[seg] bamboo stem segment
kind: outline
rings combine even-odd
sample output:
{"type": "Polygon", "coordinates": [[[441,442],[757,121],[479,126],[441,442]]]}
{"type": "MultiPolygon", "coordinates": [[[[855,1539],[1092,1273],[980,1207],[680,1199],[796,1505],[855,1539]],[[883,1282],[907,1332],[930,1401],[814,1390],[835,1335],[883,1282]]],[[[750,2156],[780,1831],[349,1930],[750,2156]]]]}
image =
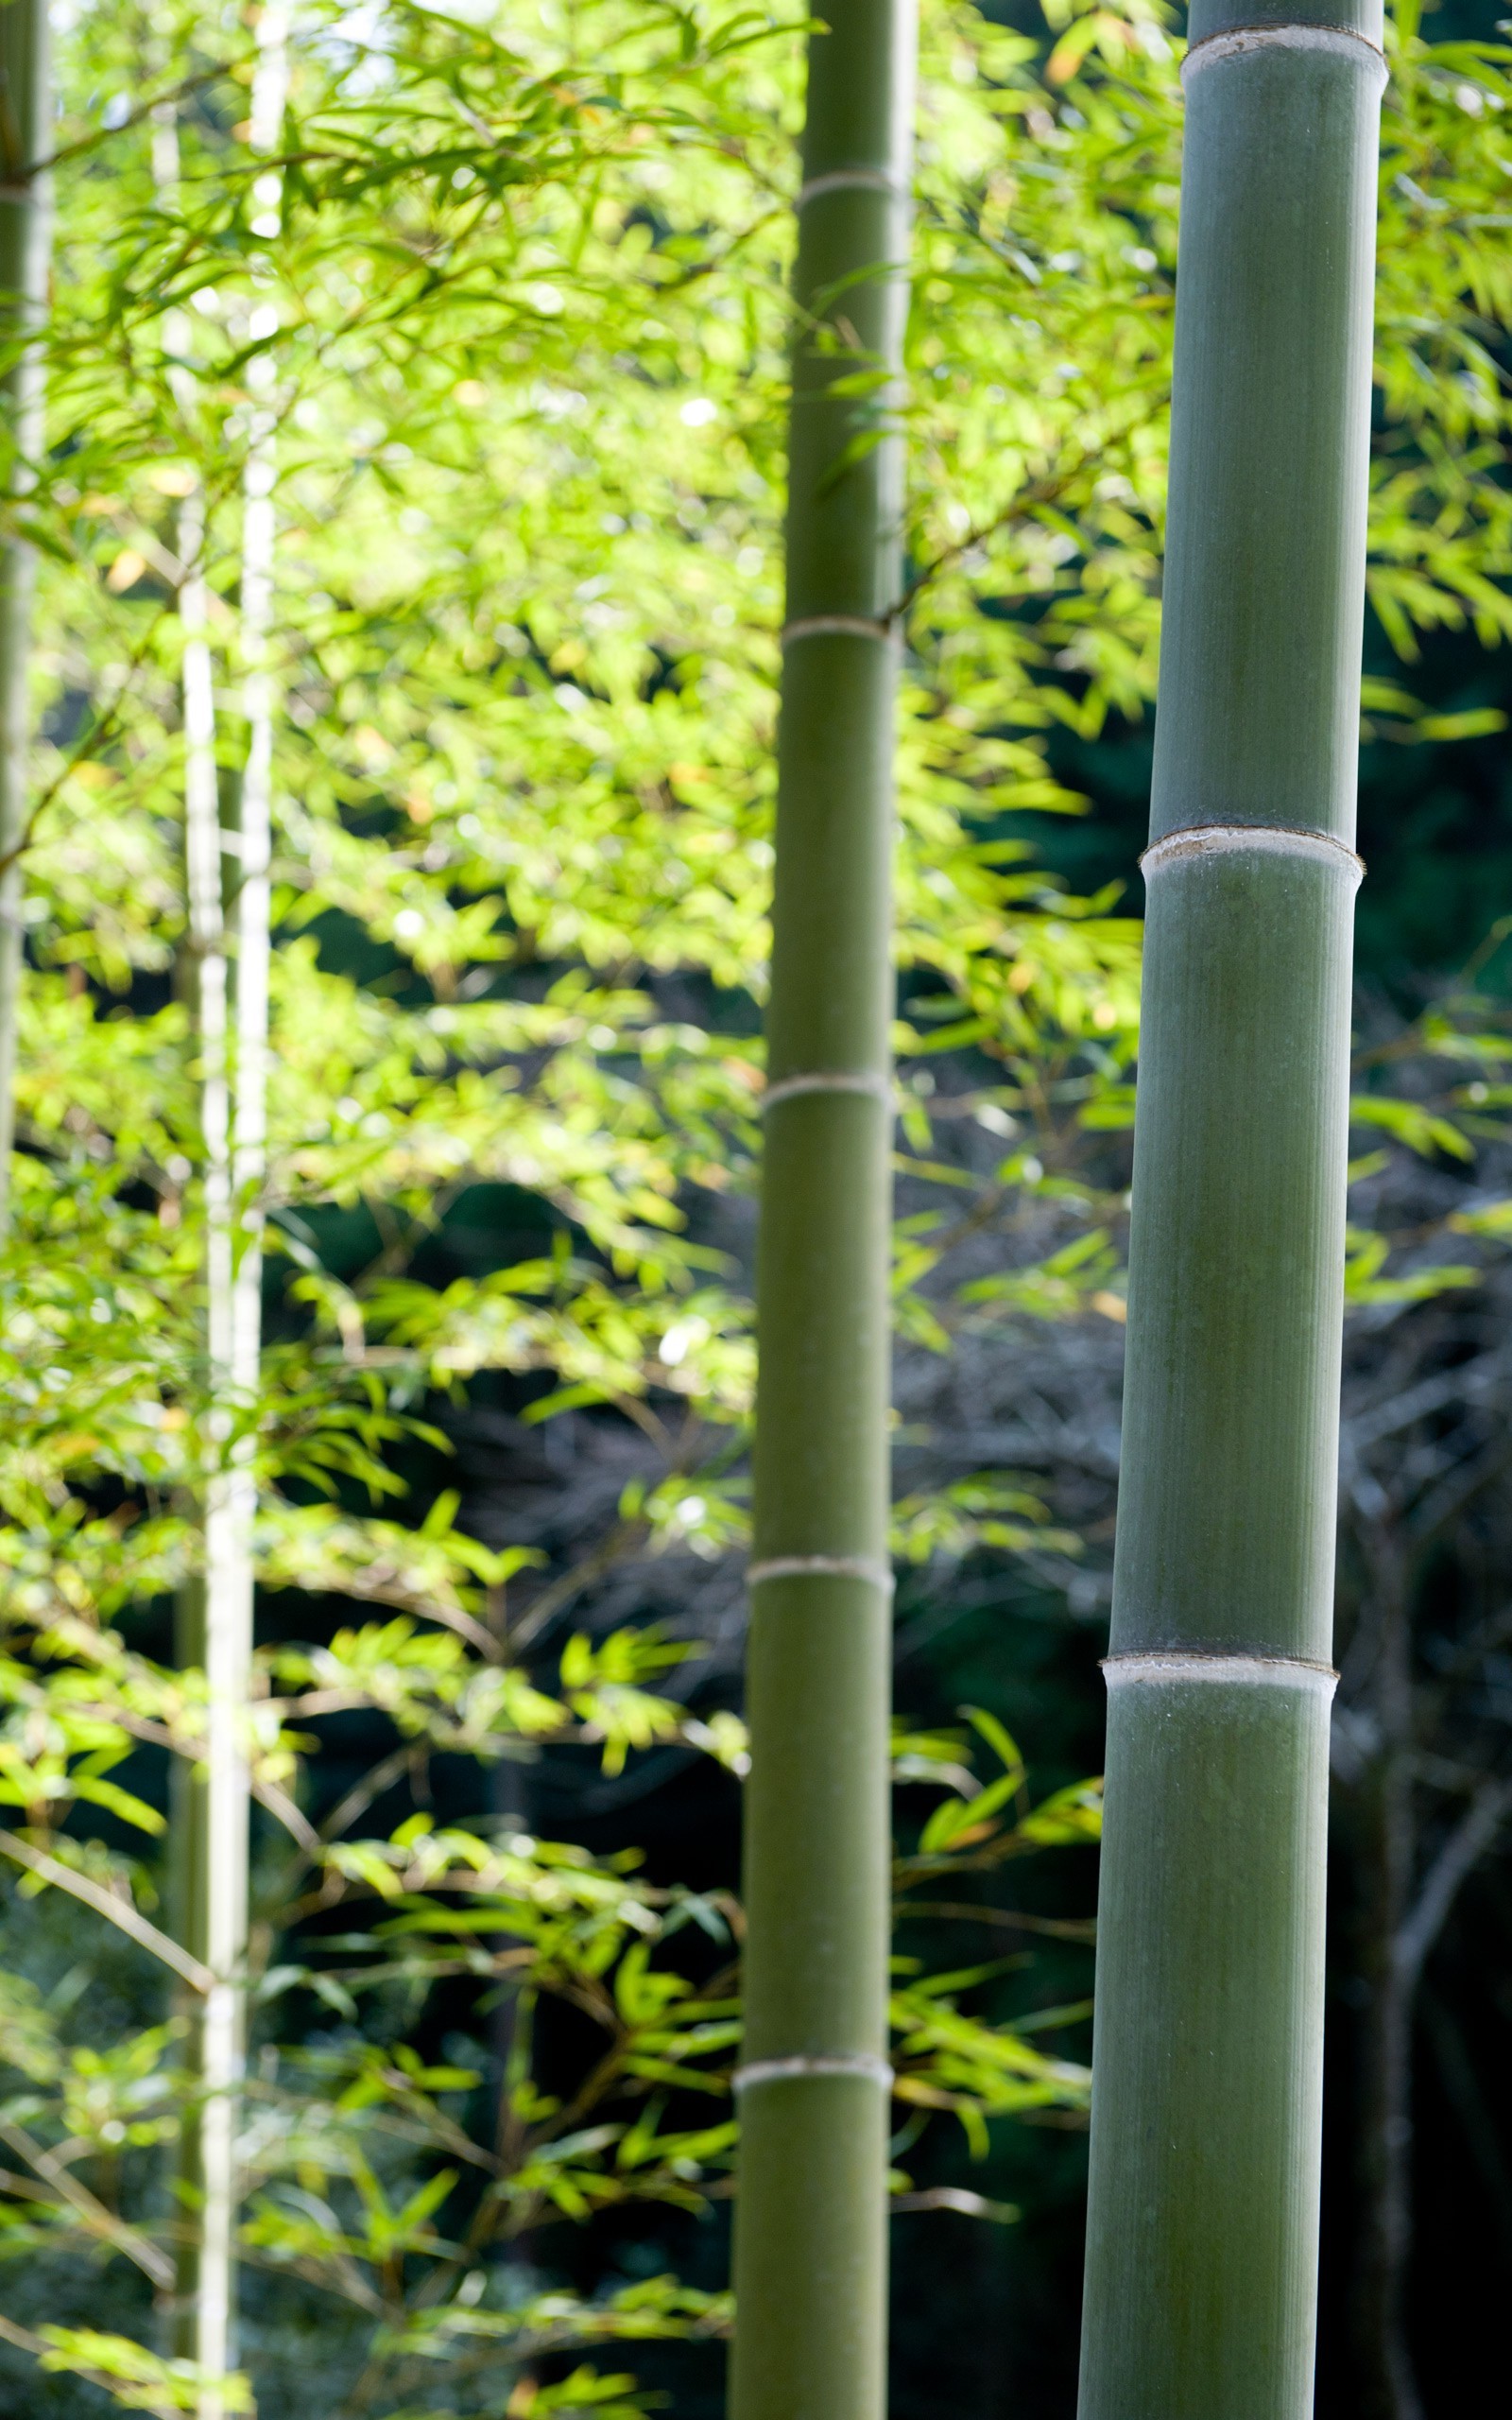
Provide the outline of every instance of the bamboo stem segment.
{"type": "MultiPolygon", "coordinates": [[[[186,857],[196,990],[204,1166],[209,1428],[220,1458],[204,1493],[204,1578],[186,1599],[181,1661],[204,1667],[207,1700],[206,1755],[189,1782],[182,1854],[187,1943],[215,1979],[190,2021],[199,2105],[183,2129],[180,2173],[191,2224],[179,2276],[179,2345],[200,2368],[197,2420],[220,2420],[226,2407],[221,2380],[235,2361],[239,2135],[247,2018],[249,1793],[246,1734],[253,1634],[254,1437],[232,1433],[259,1386],[261,1354],[262,1187],[266,1172],[272,751],[275,687],[268,660],[273,611],[277,421],[272,356],[253,351],[247,365],[250,424],[243,494],[241,596],[248,740],[241,789],[233,916],[225,916],[214,699],[205,624],[203,488],[184,499],[180,550],[190,570],[182,588],[186,857]]],[[[270,0],[259,12],[248,141],[265,158],[278,150],[288,89],[288,8],[270,0]]],[[[268,166],[256,182],[251,233],[267,240],[280,232],[282,174],[268,166]]],[[[177,142],[170,110],[155,128],[160,184],[177,181],[177,142]]],[[[278,307],[266,293],[251,311],[248,333],[255,344],[277,333],[278,307]]],[[[186,412],[193,400],[192,372],[175,372],[176,390],[186,412]]]]}
{"type": "MultiPolygon", "coordinates": [[[[223,1398],[212,1415],[223,1433],[224,1460],[206,1491],[201,1659],[208,1687],[207,1760],[196,1790],[199,1835],[191,1917],[198,1947],[215,1978],[196,2027],[202,2107],[189,2140],[198,2211],[186,2332],[201,2374],[197,2420],[222,2420],[226,2403],[220,2381],[236,2360],[236,2252],[241,2187],[238,2144],[246,2046],[249,1927],[249,1779],[245,1734],[250,1687],[254,1602],[255,1435],[229,1433],[259,1388],[262,1338],[263,1185],[266,1174],[270,938],[270,872],[274,682],[268,660],[273,611],[277,421],[272,356],[259,351],[246,365],[251,424],[243,490],[241,607],[248,740],[240,787],[234,907],[228,929],[222,917],[221,834],[211,704],[208,745],[186,777],[186,815],[215,863],[203,865],[200,966],[215,965],[219,990],[212,1009],[201,989],[200,1038],[205,1068],[207,1277],[210,1378],[223,1398]],[[212,1077],[220,1074],[211,1118],[212,1077]]],[[[288,84],[288,11],[280,0],[267,0],[259,16],[248,141],[265,158],[278,149],[288,84]]],[[[252,233],[269,238],[279,232],[283,177],[270,167],[257,181],[252,233]]],[[[255,341],[277,332],[277,305],[266,298],[254,304],[249,333],[255,341]]],[[[189,740],[190,654],[185,647],[186,736],[189,740]]]]}
{"type": "MultiPolygon", "coordinates": [[[[51,43],[47,0],[0,0],[0,339],[15,351],[0,386],[0,400],[14,455],[9,487],[13,499],[31,491],[45,440],[45,364],[41,337],[47,309],[52,236],[52,179],[36,165],[51,148],[51,43]]],[[[0,1238],[8,1227],[14,1126],[13,1090],[20,986],[24,960],[23,903],[31,730],[29,678],[37,561],[35,546],[14,531],[0,541],[0,1238]]]]}
{"type": "MultiPolygon", "coordinates": [[[[269,1002],[273,744],[277,686],[269,658],[274,614],[277,451],[276,366],[270,352],[255,352],[246,365],[252,422],[243,489],[241,609],[247,746],[240,794],[240,857],[235,913],[235,1090],[232,1129],[232,1173],[239,1229],[232,1311],[232,1370],[237,1392],[250,1397],[259,1383],[261,1361],[264,1217],[259,1199],[266,1176],[269,1002]]],[[[257,60],[251,87],[248,136],[250,148],[266,159],[277,151],[283,132],[289,78],[289,11],[284,0],[266,0],[257,21],[257,60]]],[[[256,180],[253,233],[271,239],[281,231],[283,173],[269,164],[256,180]]],[[[243,1454],[235,1473],[249,1593],[255,1489],[243,1454]]],[[[280,313],[266,273],[248,330],[255,343],[277,333],[280,313]]]]}
{"type": "MultiPolygon", "coordinates": [[[[204,1670],[206,1694],[205,1755],[180,1776],[176,1834],[183,1945],[214,1979],[189,2007],[186,2061],[197,2094],[180,2127],[176,2181],[183,2207],[175,2299],[174,2348],[200,2368],[197,2420],[223,2420],[222,2380],[232,2365],[239,2109],[244,2054],[249,1794],[245,1744],[250,1640],[250,1578],[231,1455],[235,1335],[230,937],[225,915],[215,702],[206,580],[207,497],[198,477],[181,501],[178,518],[183,750],[184,856],[203,1201],[206,1412],[210,1469],[201,1507],[202,1569],[180,1592],[178,1651],[180,1665],[204,1670]]],[[[186,423],[195,412],[196,386],[187,321],[178,309],[164,316],[170,388],[186,423]]],[[[180,164],[175,104],[163,103],[152,113],[152,163],[155,185],[164,200],[176,197],[180,164]]]]}
{"type": "Polygon", "coordinates": [[[833,0],[811,38],[798,257],[782,700],[759,1295],[761,1349],[747,1706],[753,1749],[746,1803],[746,2064],[738,2080],[743,2147],[735,2239],[737,2325],[730,2389],[731,2420],[879,2420],[885,2407],[890,1575],[887,1555],[892,762],[902,458],[891,421],[905,313],[914,46],[913,0],[833,0]]]}
{"type": "Polygon", "coordinates": [[[1107,1824],[1101,1895],[1081,2420],[1305,2420],[1312,2408],[1321,2101],[1324,1864],[1347,1132],[1354,806],[1365,550],[1377,130],[1383,70],[1380,0],[1194,0],[1191,15],[1164,627],[1153,798],[1130,1266],[1127,1379],[1109,1679],[1107,1824]]]}

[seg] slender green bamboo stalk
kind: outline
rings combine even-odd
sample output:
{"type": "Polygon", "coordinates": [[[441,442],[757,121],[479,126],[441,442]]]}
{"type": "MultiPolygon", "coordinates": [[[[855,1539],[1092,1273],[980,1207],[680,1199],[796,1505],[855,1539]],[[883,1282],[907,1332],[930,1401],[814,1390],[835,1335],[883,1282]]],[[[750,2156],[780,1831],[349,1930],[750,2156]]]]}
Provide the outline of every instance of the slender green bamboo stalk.
{"type": "MultiPolygon", "coordinates": [[[[182,2123],[178,2168],[186,2233],[178,2268],[176,2343],[208,2377],[198,2406],[198,2420],[219,2420],[225,2404],[217,2383],[232,2362],[238,2096],[243,2056],[248,1894],[249,1783],[243,1737],[249,1689],[249,1599],[229,1445],[232,1426],[234,1313],[229,957],[224,905],[215,694],[204,562],[207,536],[205,490],[198,479],[181,500],[178,516],[185,866],[193,1018],[198,1062],[203,1220],[208,1446],[215,1460],[202,1502],[202,1570],[181,1592],[179,1660],[205,1671],[207,1709],[204,1759],[188,1774],[176,1828],[183,1946],[215,1977],[211,1988],[186,2009],[191,2032],[186,2063],[196,2082],[196,2107],[182,2123]]],[[[161,197],[171,201],[180,179],[177,120],[172,103],[153,112],[153,177],[161,197]]],[[[176,310],[163,330],[174,394],[186,422],[196,403],[187,320],[176,310]]]]}
{"type": "MultiPolygon", "coordinates": [[[[194,2237],[183,2277],[187,2349],[215,2377],[231,2366],[236,2184],[235,2140],[242,2052],[248,1891],[248,1781],[243,1737],[249,1685],[249,1588],[231,1467],[212,1471],[202,1507],[203,1566],[182,1659],[206,1672],[206,1756],[192,1777],[187,1848],[190,1883],[185,1945],[216,1977],[192,2018],[194,2066],[201,2098],[196,2124],[185,2129],[185,2181],[191,2189],[194,2237]]],[[[223,913],[214,703],[202,582],[196,572],[182,585],[186,854],[197,1011],[204,1218],[207,1366],[212,1396],[206,1426],[212,1450],[224,1451],[232,1427],[228,1397],[232,1384],[233,1301],[227,939],[223,913]]],[[[192,549],[202,544],[202,492],[195,492],[180,517],[180,544],[192,549]]],[[[221,2396],[211,2388],[199,2405],[200,2420],[219,2420],[221,2396]]]]}
{"type": "MultiPolygon", "coordinates": [[[[255,1484],[253,1435],[229,1433],[258,1389],[261,1360],[262,1187],[266,1171],[273,681],[268,660],[273,597],[276,434],[272,355],[255,352],[247,366],[251,419],[243,497],[241,609],[248,745],[240,787],[234,915],[230,934],[222,913],[221,833],[209,653],[199,641],[205,597],[197,578],[180,598],[185,624],[186,817],[192,925],[198,973],[206,1223],[207,1343],[212,1386],[224,1393],[211,1419],[230,1446],[206,1493],[200,1651],[208,1689],[207,1756],[192,1828],[191,1945],[217,1979],[196,2027],[201,2110],[185,2174],[198,2213],[183,2309],[185,2344],[205,2374],[197,2420],[220,2420],[224,2401],[216,2380],[235,2362],[238,2135],[247,2017],[249,1782],[244,1737],[253,1639],[255,1484]]],[[[249,141],[255,152],[272,153],[280,140],[287,89],[287,9],[269,0],[257,18],[257,60],[250,95],[249,141]]],[[[258,181],[253,233],[277,234],[283,181],[271,168],[258,181]]],[[[255,341],[277,331],[277,306],[269,298],[254,304],[249,334],[255,341]]],[[[185,544],[203,551],[203,495],[197,491],[195,527],[180,530],[185,544]]]]}
{"type": "Polygon", "coordinates": [[[1384,78],[1380,0],[1194,0],[1191,17],[1163,649],[1152,810],[1121,1505],[1115,1577],[1081,2420],[1304,2420],[1312,2405],[1320,2125],[1325,1828],[1346,1145],[1354,810],[1365,544],[1378,111],[1384,78]]]}
{"type": "MultiPolygon", "coordinates": [[[[241,605],[247,751],[240,794],[240,853],[236,902],[235,1025],[236,1028],[233,1174],[240,1232],[233,1301],[232,1377],[241,1394],[254,1393],[260,1374],[263,1213],[258,1200],[266,1173],[273,721],[278,695],[268,655],[274,605],[275,517],[273,496],[277,472],[276,366],[271,352],[257,352],[244,373],[252,403],[252,424],[244,480],[241,605]]],[[[276,151],[281,136],[288,86],[288,9],[282,0],[267,0],[257,20],[257,61],[251,89],[248,138],[253,151],[266,156],[276,151]]],[[[283,176],[270,166],[256,181],[253,233],[271,238],[279,232],[283,176]]],[[[251,1587],[250,1525],[256,1499],[245,1455],[238,1458],[237,1500],[245,1534],[246,1587],[251,1587]]],[[[269,289],[253,309],[249,334],[263,342],[277,333],[279,310],[269,289]]]]}
{"type": "MultiPolygon", "coordinates": [[[[190,1595],[182,1660],[205,1670],[207,1705],[204,1762],[193,1772],[185,1843],[189,1880],[185,1945],[217,1979],[190,2017],[200,2107],[183,2143],[194,2236],[183,2273],[183,2326],[193,2359],[216,2377],[230,2366],[236,2184],[235,2139],[241,2064],[248,1891],[248,1782],[243,1737],[249,1682],[249,1589],[230,1464],[211,1471],[202,1504],[203,1572],[190,1595]]],[[[214,702],[202,579],[193,571],[180,587],[180,610],[184,631],[182,687],[185,749],[185,839],[198,1053],[208,1378],[207,1443],[223,1455],[232,1431],[233,1308],[227,939],[223,912],[214,702]]],[[[194,492],[180,515],[180,543],[192,563],[202,545],[202,491],[194,492]]],[[[221,2396],[212,2388],[199,2405],[200,2420],[219,2420],[221,2396]]]]}
{"type": "MultiPolygon", "coordinates": [[[[40,334],[46,313],[52,234],[51,176],[35,172],[49,147],[52,118],[48,0],[0,0],[0,336],[9,343],[36,333],[5,374],[0,400],[16,455],[9,483],[12,497],[25,496],[32,487],[44,439],[45,367],[40,334]]],[[[23,849],[27,819],[30,714],[28,689],[37,560],[35,548],[17,533],[0,538],[0,1238],[8,1227],[14,1124],[13,1085],[23,946],[23,849]]]]}
{"type": "Polygon", "coordinates": [[[787,532],[787,584],[760,1272],[761,1355],[747,1695],[753,1758],[746,1803],[746,2010],[735,2275],[739,2315],[731,2376],[732,2420],[877,2420],[885,2406],[889,1622],[887,1502],[891,772],[902,459],[886,419],[900,365],[906,291],[914,39],[912,0],[831,0],[811,42],[795,293],[798,316],[787,532]]]}

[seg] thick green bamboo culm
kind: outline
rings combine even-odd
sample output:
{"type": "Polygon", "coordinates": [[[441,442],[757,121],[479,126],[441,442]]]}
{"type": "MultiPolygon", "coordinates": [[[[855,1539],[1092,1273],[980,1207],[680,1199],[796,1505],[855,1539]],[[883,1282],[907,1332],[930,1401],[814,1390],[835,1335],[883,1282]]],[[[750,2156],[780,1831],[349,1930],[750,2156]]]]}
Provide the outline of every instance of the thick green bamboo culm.
{"type": "Polygon", "coordinates": [[[1343,1263],[1355,787],[1364,584],[1378,115],[1384,77],[1380,0],[1194,0],[1190,25],[1163,641],[1154,777],[1129,1286],[1128,1360],[1109,1680],[1107,1825],[1100,1908],[1081,2420],[1304,2420],[1312,2409],[1320,2135],[1327,1759],[1343,1263]]]}
{"type": "Polygon", "coordinates": [[[731,2420],[882,2420],[885,2364],[886,1973],[889,1883],[890,1572],[887,1558],[892,762],[902,452],[890,424],[905,316],[914,46],[912,0],[830,0],[811,39],[795,287],[796,332],[773,942],[759,1278],[760,1352],[747,1697],[753,1760],[746,1796],[746,2032],[738,2087],[742,2137],[735,2241],[737,2320],[730,2394],[731,2420]]]}
{"type": "MultiPolygon", "coordinates": [[[[46,314],[52,224],[51,177],[36,171],[51,142],[50,33],[46,0],[0,0],[0,335],[10,359],[0,386],[0,403],[15,455],[9,484],[12,498],[25,495],[32,484],[43,440],[44,368],[40,342],[24,342],[40,332],[46,314]]],[[[28,770],[31,736],[28,685],[37,552],[22,534],[0,535],[0,1236],[9,1223],[16,1032],[23,958],[23,849],[28,816],[28,770]]]]}

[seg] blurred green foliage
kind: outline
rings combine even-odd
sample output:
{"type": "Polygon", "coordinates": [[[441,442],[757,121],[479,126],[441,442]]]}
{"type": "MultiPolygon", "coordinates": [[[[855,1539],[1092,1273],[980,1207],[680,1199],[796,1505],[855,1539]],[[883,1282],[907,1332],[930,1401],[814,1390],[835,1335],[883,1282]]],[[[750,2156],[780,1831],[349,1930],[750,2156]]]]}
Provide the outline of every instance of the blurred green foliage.
{"type": "MultiPolygon", "coordinates": [[[[196,1493],[243,1438],[254,1441],[264,1643],[246,1735],[260,1811],[246,2118],[249,2369],[264,2414],[593,2411],[627,2420],[644,2391],[593,2348],[717,2340],[718,2283],[627,2270],[640,2219],[716,2208],[730,2191],[739,1907],[622,1844],[547,1839],[517,1795],[551,1761],[609,1785],[691,1750],[722,1793],[727,1827],[745,1735],[718,1674],[696,1700],[698,1588],[741,1548],[754,1356],[747,1292],[778,663],[785,298],[801,18],[701,7],[516,0],[498,13],[301,1],[279,221],[245,137],[249,27],[233,9],[81,8],[63,26],[48,456],[24,508],[44,559],[15,1230],[0,1269],[0,1793],[13,1868],[0,2042],[2,2336],[35,2358],[26,2408],[197,2409],[205,2385],[155,2348],[181,2214],[161,2149],[184,2113],[163,1903],[164,1774],[201,1752],[203,1677],[176,1666],[164,1608],[197,1564],[196,1493]],[[228,1434],[206,1379],[197,1068],[184,999],[183,735],[178,708],[185,575],[211,588],[228,890],[245,734],[237,617],[249,365],[272,360],[278,400],[273,1068],[266,1351],[228,1434]],[[632,1453],[578,1542],[488,1541],[449,1481],[460,1406],[503,1403],[524,1432],[585,1413],[632,1453]],[[670,1564],[691,1617],[673,1627],[599,1610],[607,1580],[670,1564]],[[202,561],[177,557],[177,501],[198,481],[209,504],[202,561]],[[153,182],[149,106],[176,112],[181,176],[153,182]]],[[[1145,0],[1050,11],[1023,31],[936,1],[924,12],[900,752],[898,1322],[901,1354],[999,1356],[1055,1327],[1111,1340],[1137,1035],[1138,925],[1113,881],[1078,892],[1025,836],[1075,831],[1067,747],[1090,750],[1153,704],[1178,167],[1179,41],[1145,0]]],[[[1507,635],[1504,332],[1511,315],[1501,122],[1512,57],[1499,43],[1430,45],[1399,9],[1386,112],[1370,596],[1400,662],[1366,700],[1370,735],[1435,748],[1500,726],[1500,709],[1419,698],[1420,648],[1507,635]]],[[[1022,1756],[971,1680],[965,1726],[905,1730],[900,1743],[899,2209],[1004,2221],[1004,2195],[914,2172],[930,2124],[975,2161],[1005,2118],[1074,2129],[1084,2109],[1088,1892],[1000,1880],[1031,1853],[1095,1838],[1096,1798],[1058,1682],[1019,1678],[1038,1800],[1022,1756]],[[1029,2007],[1004,1927],[1059,1943],[1029,2007]]],[[[1061,1596],[1099,1550],[1035,1473],[920,1470],[900,1495],[895,1544],[920,1619],[966,1566],[1061,1596]]],[[[1363,1184],[1381,1156],[1469,1153],[1502,1133],[1506,1023],[1467,984],[1362,1065],[1363,1184]]],[[[1489,1198],[1403,1236],[1355,1231],[1355,1299],[1388,1305],[1464,1284],[1503,1248],[1506,1206],[1489,1198]]]]}

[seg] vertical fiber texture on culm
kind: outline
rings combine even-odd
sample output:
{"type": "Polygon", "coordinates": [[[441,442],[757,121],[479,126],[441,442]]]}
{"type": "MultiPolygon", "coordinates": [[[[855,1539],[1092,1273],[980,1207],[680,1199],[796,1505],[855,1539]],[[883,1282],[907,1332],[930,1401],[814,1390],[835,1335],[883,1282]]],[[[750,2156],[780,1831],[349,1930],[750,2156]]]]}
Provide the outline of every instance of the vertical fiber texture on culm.
{"type": "Polygon", "coordinates": [[[769,1083],[786,1088],[766,1115],[758,1281],[760,1353],[747,1708],[753,1758],[745,1801],[745,2064],[762,2069],[740,2093],[741,2163],[735,2234],[737,2322],[730,2387],[731,2420],[883,2420],[885,2350],[885,2024],[889,1896],[887,1486],[892,775],[902,461],[893,422],[905,307],[914,44],[912,0],[832,0],[811,36],[797,266],[786,607],[768,1050],[769,1083]],[[833,391],[860,371],[885,374],[865,396],[833,391]],[[806,1077],[850,1080],[805,1088],[806,1077]],[[810,2058],[842,2065],[805,2072],[810,2058]]]}
{"type": "Polygon", "coordinates": [[[1110,1660],[1106,1842],[1101,1888],[1081,2420],[1307,2420],[1313,2393],[1321,2077],[1327,1742],[1343,1270],[1355,780],[1364,585],[1377,129],[1383,73],[1380,0],[1194,0],[1190,27],[1163,643],[1155,761],[1130,1262],[1127,1376],[1110,1660]]]}

